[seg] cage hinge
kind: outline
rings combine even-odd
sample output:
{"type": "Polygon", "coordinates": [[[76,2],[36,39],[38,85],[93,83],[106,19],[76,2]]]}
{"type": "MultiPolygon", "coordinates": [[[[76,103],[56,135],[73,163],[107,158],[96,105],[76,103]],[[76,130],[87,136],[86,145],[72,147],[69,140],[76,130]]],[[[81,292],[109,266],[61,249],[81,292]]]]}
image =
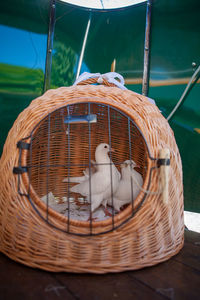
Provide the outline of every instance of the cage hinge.
{"type": "Polygon", "coordinates": [[[170,164],[170,159],[168,158],[164,159],[166,158],[162,159],[161,158],[157,160],[157,164],[158,168],[161,166],[169,166],[170,164]]]}
{"type": "Polygon", "coordinates": [[[19,141],[17,144],[17,148],[22,149],[29,150],[30,148],[30,143],[22,142],[24,141],[19,141]]]}
{"type": "Polygon", "coordinates": [[[20,166],[18,167],[14,167],[13,169],[13,173],[16,174],[21,174],[29,171],[28,170],[28,169],[25,165],[24,167],[20,166]]]}

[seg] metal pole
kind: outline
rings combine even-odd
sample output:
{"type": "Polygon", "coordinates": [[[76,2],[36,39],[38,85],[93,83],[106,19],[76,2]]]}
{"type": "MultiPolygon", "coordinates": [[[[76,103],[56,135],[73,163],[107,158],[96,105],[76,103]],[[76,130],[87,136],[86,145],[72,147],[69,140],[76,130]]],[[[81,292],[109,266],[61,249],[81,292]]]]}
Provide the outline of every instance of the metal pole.
{"type": "Polygon", "coordinates": [[[76,76],[76,80],[79,77],[81,69],[83,58],[85,50],[87,40],[88,36],[88,34],[91,22],[91,11],[90,13],[86,29],[84,38],[82,47],[80,56],[78,66],[76,76]]]}
{"type": "Polygon", "coordinates": [[[51,72],[52,57],[53,43],[54,36],[55,22],[56,18],[55,20],[56,14],[55,15],[56,5],[56,0],[51,0],[50,4],[49,23],[48,34],[47,47],[46,60],[45,67],[44,86],[44,92],[50,88],[51,72]]]}
{"type": "Polygon", "coordinates": [[[183,102],[188,94],[189,89],[192,87],[192,84],[195,78],[195,83],[198,79],[198,76],[197,78],[199,71],[200,73],[200,64],[199,67],[196,69],[188,83],[182,95],[181,96],[181,97],[173,109],[170,113],[167,118],[167,121],[169,121],[173,116],[177,110],[183,102]]]}
{"type": "Polygon", "coordinates": [[[147,2],[146,15],[146,23],[145,34],[144,53],[144,63],[143,76],[142,93],[145,97],[146,96],[148,95],[149,85],[149,69],[150,51],[150,40],[151,22],[151,14],[152,0],[148,0],[147,2]]]}

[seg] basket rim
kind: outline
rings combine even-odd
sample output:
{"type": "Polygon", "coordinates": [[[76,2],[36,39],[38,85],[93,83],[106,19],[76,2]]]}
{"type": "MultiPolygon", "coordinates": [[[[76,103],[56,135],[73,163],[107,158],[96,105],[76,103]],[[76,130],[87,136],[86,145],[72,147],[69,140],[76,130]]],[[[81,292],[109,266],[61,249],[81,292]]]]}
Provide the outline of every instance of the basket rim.
{"type": "MultiPolygon", "coordinates": [[[[42,121],[47,118],[50,113],[61,109],[67,106],[67,105],[71,105],[79,103],[89,103],[106,105],[116,109],[115,105],[125,117],[129,117],[132,121],[133,117],[126,108],[124,104],[120,103],[110,103],[110,99],[105,100],[99,97],[93,97],[87,96],[89,97],[75,97],[71,99],[64,105],[57,105],[51,112],[47,111],[46,113],[34,127],[31,132],[30,136],[34,135],[35,130],[39,127],[42,121]],[[102,102],[94,102],[98,98],[102,102]],[[87,102],[84,101],[87,99],[87,102]]],[[[32,186],[28,184],[29,180],[29,177],[27,173],[24,173],[22,176],[24,182],[27,190],[29,187],[31,198],[36,205],[45,213],[47,208],[46,204],[42,202],[32,186]]],[[[123,223],[123,221],[127,219],[132,218],[132,203],[130,203],[123,211],[114,216],[114,224],[123,223]]],[[[49,215],[61,222],[62,222],[66,225],[68,221],[68,217],[63,215],[49,207],[48,206],[48,211],[49,215]]],[[[90,221],[85,221],[70,219],[70,226],[90,228],[90,221]]],[[[112,225],[112,219],[111,217],[107,219],[100,221],[92,222],[92,228],[99,228],[103,226],[107,226],[112,225]]],[[[148,182],[149,177],[148,176],[151,166],[151,156],[152,155],[147,155],[147,170],[146,175],[144,179],[143,186],[144,189],[147,188],[148,182]]],[[[138,210],[137,209],[141,202],[144,197],[141,191],[137,197],[134,201],[134,209],[138,210]]],[[[134,119],[134,124],[137,128],[142,136],[145,143],[145,147],[150,154],[147,142],[141,130],[137,124],[134,119]]],[[[27,159],[28,155],[22,156],[23,159],[22,164],[25,165],[27,164],[27,159]]]]}

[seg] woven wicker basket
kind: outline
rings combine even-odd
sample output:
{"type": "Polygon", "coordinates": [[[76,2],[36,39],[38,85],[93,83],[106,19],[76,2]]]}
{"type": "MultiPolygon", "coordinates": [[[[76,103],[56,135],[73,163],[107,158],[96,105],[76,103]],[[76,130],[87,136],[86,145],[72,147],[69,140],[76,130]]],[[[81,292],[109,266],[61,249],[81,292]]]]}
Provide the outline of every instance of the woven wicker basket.
{"type": "Polygon", "coordinates": [[[179,251],[183,245],[184,226],[183,215],[183,201],[182,168],[179,152],[171,129],[157,107],[149,102],[147,98],[128,90],[121,90],[104,80],[104,85],[87,85],[98,80],[93,79],[82,82],[83,86],[62,87],[54,90],[49,90],[42,96],[34,100],[18,117],[8,135],[0,162],[0,250],[9,257],[17,261],[30,266],[52,271],[85,272],[101,273],[131,270],[153,265],[168,259],[179,251]],[[73,220],[49,208],[47,213],[46,204],[39,199],[47,192],[47,181],[46,177],[48,171],[48,189],[53,191],[55,195],[64,195],[65,187],[62,181],[66,174],[65,161],[70,159],[72,176],[78,176],[83,170],[82,163],[88,160],[88,129],[80,124],[71,127],[71,148],[70,157],[67,145],[66,128],[60,128],[64,125],[60,121],[67,112],[85,113],[85,108],[90,102],[92,112],[98,115],[97,125],[91,124],[91,154],[100,142],[108,142],[108,115],[103,113],[110,108],[111,120],[111,133],[112,147],[117,150],[113,156],[113,162],[125,161],[130,153],[130,141],[127,132],[127,119],[133,121],[130,131],[132,141],[131,148],[132,158],[141,165],[141,172],[144,181],[143,188],[134,203],[129,205],[122,211],[113,217],[102,221],[92,223],[92,234],[90,221],[73,220]],[[159,169],[156,164],[159,153],[161,148],[168,148],[170,152],[169,185],[167,204],[163,200],[163,195],[159,190],[159,169]],[[22,166],[28,166],[31,171],[20,174],[13,174],[13,168],[19,165],[19,161],[22,166]],[[16,145],[20,140],[31,144],[31,149],[19,149],[16,145]],[[48,151],[48,143],[52,144],[48,151]],[[147,189],[151,193],[144,193],[147,189]],[[50,115],[51,121],[47,123],[50,115]],[[46,166],[53,164],[52,168],[46,166]]]}

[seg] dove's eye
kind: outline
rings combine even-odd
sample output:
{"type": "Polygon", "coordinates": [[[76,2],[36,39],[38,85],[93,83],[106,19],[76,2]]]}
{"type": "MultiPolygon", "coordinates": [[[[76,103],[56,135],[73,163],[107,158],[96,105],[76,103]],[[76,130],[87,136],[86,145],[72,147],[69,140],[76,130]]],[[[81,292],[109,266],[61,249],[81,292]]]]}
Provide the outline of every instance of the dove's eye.
{"type": "Polygon", "coordinates": [[[107,148],[106,144],[104,147],[105,148],[107,148]]]}

